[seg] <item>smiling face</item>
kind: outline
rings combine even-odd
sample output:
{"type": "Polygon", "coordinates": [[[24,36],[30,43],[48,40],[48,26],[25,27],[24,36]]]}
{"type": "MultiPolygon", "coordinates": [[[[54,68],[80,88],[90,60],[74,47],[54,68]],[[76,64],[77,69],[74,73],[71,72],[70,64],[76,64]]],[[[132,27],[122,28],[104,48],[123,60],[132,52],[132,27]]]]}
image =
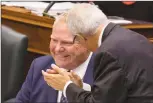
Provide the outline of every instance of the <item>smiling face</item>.
{"type": "Polygon", "coordinates": [[[53,28],[50,42],[50,50],[51,54],[55,61],[55,62],[59,67],[69,69],[69,70],[72,69],[76,68],[78,66],[84,62],[87,58],[89,54],[89,52],[86,47],[85,44],[82,43],[78,41],[74,41],[73,43],[74,38],[74,34],[73,36],[67,27],[67,24],[65,22],[59,21],[56,23],[55,23],[53,28]]]}

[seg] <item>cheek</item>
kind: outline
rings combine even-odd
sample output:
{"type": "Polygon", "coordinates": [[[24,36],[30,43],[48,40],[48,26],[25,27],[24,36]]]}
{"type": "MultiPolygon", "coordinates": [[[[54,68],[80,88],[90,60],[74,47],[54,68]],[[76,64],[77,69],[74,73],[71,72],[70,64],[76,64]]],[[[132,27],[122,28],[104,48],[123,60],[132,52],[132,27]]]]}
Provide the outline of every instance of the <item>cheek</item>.
{"type": "Polygon", "coordinates": [[[50,42],[49,47],[50,51],[52,47],[50,42]]]}
{"type": "Polygon", "coordinates": [[[85,53],[87,50],[86,46],[85,48],[84,45],[76,45],[75,48],[75,53],[78,54],[85,53]]]}
{"type": "Polygon", "coordinates": [[[74,49],[74,53],[79,53],[81,49],[80,46],[81,45],[75,45],[73,51],[74,49]]]}
{"type": "Polygon", "coordinates": [[[52,47],[50,43],[49,48],[51,55],[55,54],[54,53],[54,50],[53,45],[52,47]]]}
{"type": "Polygon", "coordinates": [[[72,59],[76,60],[74,59],[78,58],[86,53],[87,53],[87,48],[84,47],[79,45],[77,45],[73,48],[73,52],[71,53],[72,55],[71,54],[72,59]]]}
{"type": "MultiPolygon", "coordinates": [[[[88,49],[89,47],[89,43],[87,42],[86,43],[88,49]]],[[[92,43],[90,43],[90,44],[91,44],[92,43]]]]}

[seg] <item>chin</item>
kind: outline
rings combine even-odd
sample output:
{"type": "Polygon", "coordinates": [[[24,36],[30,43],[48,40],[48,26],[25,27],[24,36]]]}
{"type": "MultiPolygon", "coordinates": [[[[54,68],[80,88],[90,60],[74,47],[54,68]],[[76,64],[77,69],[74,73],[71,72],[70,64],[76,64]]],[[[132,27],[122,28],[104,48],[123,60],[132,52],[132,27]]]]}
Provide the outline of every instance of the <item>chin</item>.
{"type": "Polygon", "coordinates": [[[68,68],[67,63],[63,62],[65,63],[61,63],[57,62],[55,63],[61,68],[67,68],[67,66],[68,68]]]}

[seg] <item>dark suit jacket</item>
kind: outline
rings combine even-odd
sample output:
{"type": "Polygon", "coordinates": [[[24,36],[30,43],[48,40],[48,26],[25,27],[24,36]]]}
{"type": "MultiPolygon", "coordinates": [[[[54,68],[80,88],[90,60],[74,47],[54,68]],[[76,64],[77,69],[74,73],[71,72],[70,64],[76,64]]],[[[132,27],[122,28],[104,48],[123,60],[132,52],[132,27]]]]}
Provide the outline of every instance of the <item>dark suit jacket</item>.
{"type": "Polygon", "coordinates": [[[88,92],[81,89],[76,86],[72,83],[67,87],[66,93],[68,100],[68,101],[72,101],[82,103],[153,103],[153,45],[143,36],[137,33],[127,29],[125,29],[117,25],[110,23],[105,29],[104,31],[102,43],[100,47],[97,52],[97,55],[95,56],[94,75],[94,83],[92,87],[92,92],[88,92]]]}
{"type": "Polygon", "coordinates": [[[106,15],[111,16],[118,16],[123,17],[129,19],[133,19],[147,21],[153,22],[153,1],[136,1],[134,4],[130,5],[126,5],[124,4],[120,1],[95,1],[94,3],[99,6],[99,7],[106,15]]]}
{"type": "MultiPolygon", "coordinates": [[[[41,70],[44,70],[49,69],[51,64],[55,62],[51,56],[44,56],[39,58],[38,58],[33,61],[30,69],[27,76],[25,81],[22,86],[21,90],[19,92],[16,97],[16,102],[29,103],[53,103],[57,102],[58,91],[55,90],[47,85],[43,78],[41,70]]],[[[93,84],[93,55],[92,58],[91,58],[85,74],[83,81],[91,85],[93,84]]]]}

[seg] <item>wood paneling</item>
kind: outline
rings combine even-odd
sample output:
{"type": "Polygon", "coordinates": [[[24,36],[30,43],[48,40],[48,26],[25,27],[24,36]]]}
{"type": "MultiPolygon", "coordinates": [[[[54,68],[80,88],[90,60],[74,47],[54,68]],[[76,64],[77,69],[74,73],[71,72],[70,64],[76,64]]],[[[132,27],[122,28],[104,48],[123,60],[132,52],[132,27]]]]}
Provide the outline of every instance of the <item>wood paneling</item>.
{"type": "Polygon", "coordinates": [[[42,27],[29,24],[21,23],[23,22],[18,22],[10,20],[2,19],[2,24],[3,24],[14,29],[16,31],[24,34],[28,36],[28,49],[29,51],[38,53],[43,54],[48,54],[49,52],[48,46],[49,48],[50,35],[52,31],[52,29],[50,28],[42,27]]]}

